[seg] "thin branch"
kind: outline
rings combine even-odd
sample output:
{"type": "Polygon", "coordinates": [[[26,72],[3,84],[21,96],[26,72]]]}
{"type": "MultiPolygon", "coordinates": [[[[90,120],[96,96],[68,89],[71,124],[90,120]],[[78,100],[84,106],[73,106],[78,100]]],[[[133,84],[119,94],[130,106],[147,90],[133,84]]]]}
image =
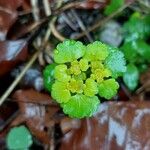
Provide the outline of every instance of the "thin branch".
{"type": "MultiPolygon", "coordinates": [[[[64,41],[65,39],[66,38],[62,36],[56,29],[55,23],[57,19],[57,17],[58,16],[54,17],[50,25],[51,26],[51,30],[54,36],[61,41],[64,41]]],[[[57,10],[59,10],[59,9],[62,4],[62,0],[60,0],[59,2],[58,0],[57,6],[57,10]]],[[[62,8],[61,10],[63,10],[62,8]]],[[[56,12],[57,12],[57,11],[56,10],[56,12]]]]}
{"type": "Polygon", "coordinates": [[[107,17],[101,20],[95,24],[91,27],[86,30],[86,31],[85,33],[85,31],[77,35],[74,39],[78,39],[86,35],[86,33],[87,32],[90,32],[95,30],[101,26],[102,26],[108,22],[110,20],[116,16],[125,9],[130,6],[131,3],[129,3],[125,5],[118,9],[118,10],[107,17]]]}
{"type": "MultiPolygon", "coordinates": [[[[32,9],[33,7],[32,11],[33,9],[32,15],[33,13],[33,17],[36,23],[38,21],[39,23],[40,17],[40,12],[38,6],[38,0],[29,0],[31,1],[32,9]]],[[[38,46],[42,45],[41,44],[41,37],[40,36],[35,40],[37,41],[35,41],[38,46]]]]}
{"type": "Polygon", "coordinates": [[[0,105],[2,105],[2,104],[5,100],[10,94],[14,89],[16,86],[20,81],[25,74],[28,69],[30,68],[37,58],[40,51],[37,51],[32,57],[28,63],[27,63],[25,67],[19,75],[12,83],[6,91],[2,96],[0,99],[0,105]]]}
{"type": "Polygon", "coordinates": [[[51,14],[50,4],[49,0],[43,0],[43,3],[46,16],[52,15],[51,14]]]}
{"type": "Polygon", "coordinates": [[[40,17],[39,18],[39,13],[38,4],[38,0],[30,0],[32,6],[32,10],[33,16],[35,21],[39,21],[40,17]]]}
{"type": "Polygon", "coordinates": [[[129,100],[133,100],[131,93],[129,91],[123,83],[120,84],[121,88],[129,99],[129,100]]]}
{"type": "Polygon", "coordinates": [[[94,41],[93,40],[91,36],[87,30],[84,24],[74,9],[71,10],[79,25],[81,29],[81,30],[85,32],[85,34],[90,42],[94,41]]]}
{"type": "Polygon", "coordinates": [[[60,41],[64,41],[66,38],[58,32],[55,26],[55,22],[54,20],[51,24],[51,29],[54,36],[60,41]]]}
{"type": "Polygon", "coordinates": [[[75,26],[73,22],[72,23],[70,17],[69,19],[65,12],[62,12],[62,17],[61,15],[62,18],[69,27],[75,31],[77,31],[77,27],[75,26]]]}
{"type": "Polygon", "coordinates": [[[11,116],[11,117],[4,122],[5,123],[1,125],[0,128],[0,132],[3,131],[3,130],[6,126],[10,124],[10,122],[16,118],[18,116],[19,112],[18,110],[12,115],[11,116]]]}

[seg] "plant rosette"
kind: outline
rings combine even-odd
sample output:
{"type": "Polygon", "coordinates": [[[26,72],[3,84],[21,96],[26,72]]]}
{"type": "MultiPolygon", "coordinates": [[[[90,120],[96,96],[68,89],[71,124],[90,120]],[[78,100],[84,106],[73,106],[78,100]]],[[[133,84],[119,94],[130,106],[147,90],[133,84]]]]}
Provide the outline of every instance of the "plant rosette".
{"type": "Polygon", "coordinates": [[[54,64],[47,65],[43,72],[44,76],[44,81],[45,87],[51,94],[52,98],[58,102],[62,108],[64,113],[68,115],[73,118],[81,118],[88,117],[92,116],[97,109],[100,103],[100,98],[110,99],[117,94],[117,92],[119,85],[116,78],[122,75],[126,70],[126,64],[123,53],[117,49],[108,46],[98,41],[91,43],[86,46],[81,43],[82,42],[71,40],[66,40],[62,43],[58,44],[54,52],[54,64]]]}

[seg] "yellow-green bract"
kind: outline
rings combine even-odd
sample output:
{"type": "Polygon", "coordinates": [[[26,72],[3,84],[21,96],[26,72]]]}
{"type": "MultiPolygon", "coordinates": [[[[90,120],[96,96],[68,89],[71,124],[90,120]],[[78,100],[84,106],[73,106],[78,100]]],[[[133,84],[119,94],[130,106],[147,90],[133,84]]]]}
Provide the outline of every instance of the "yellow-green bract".
{"type": "Polygon", "coordinates": [[[100,98],[110,99],[116,95],[119,85],[115,79],[120,76],[126,71],[125,61],[124,56],[122,52],[115,48],[110,47],[98,41],[96,41],[87,45],[84,45],[80,42],[71,40],[67,40],[62,43],[58,44],[54,52],[54,60],[57,65],[52,70],[50,69],[52,64],[45,68],[44,73],[44,83],[46,83],[46,89],[51,92],[52,98],[58,102],[66,115],[67,113],[71,117],[76,118],[91,117],[97,109],[100,103],[100,98]],[[52,75],[51,71],[53,73],[53,77],[52,75]],[[51,84],[51,86],[47,85],[51,84]]]}

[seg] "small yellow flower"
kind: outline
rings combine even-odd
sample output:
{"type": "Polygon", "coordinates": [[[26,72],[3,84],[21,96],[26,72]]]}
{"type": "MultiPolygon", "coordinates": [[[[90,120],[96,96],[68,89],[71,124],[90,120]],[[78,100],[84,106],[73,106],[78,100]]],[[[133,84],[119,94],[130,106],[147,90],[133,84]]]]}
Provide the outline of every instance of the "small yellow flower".
{"type": "Polygon", "coordinates": [[[76,59],[75,61],[71,62],[71,65],[70,70],[71,74],[78,75],[81,73],[80,66],[79,68],[79,63],[76,59]]]}
{"type": "Polygon", "coordinates": [[[72,78],[68,84],[67,86],[68,90],[69,90],[73,93],[82,93],[83,91],[83,89],[84,85],[82,80],[77,80],[73,78],[72,78]]]}

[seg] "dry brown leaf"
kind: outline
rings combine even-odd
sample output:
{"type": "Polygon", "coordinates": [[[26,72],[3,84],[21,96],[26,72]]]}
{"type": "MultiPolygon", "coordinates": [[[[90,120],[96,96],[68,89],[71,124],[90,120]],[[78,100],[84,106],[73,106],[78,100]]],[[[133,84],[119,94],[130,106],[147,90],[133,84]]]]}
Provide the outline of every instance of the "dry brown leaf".
{"type": "Polygon", "coordinates": [[[84,1],[79,5],[76,6],[76,8],[89,9],[101,9],[105,7],[109,2],[109,0],[97,1],[99,0],[88,0],[84,1]]]}
{"type": "Polygon", "coordinates": [[[23,0],[0,0],[0,41],[2,41],[6,39],[6,36],[8,31],[12,25],[16,20],[18,15],[17,10],[18,7],[21,6],[23,0]]]}
{"type": "Polygon", "coordinates": [[[64,150],[101,150],[99,149],[106,150],[133,150],[137,149],[142,150],[142,149],[147,150],[150,148],[150,102],[141,102],[137,101],[139,102],[120,102],[116,103],[116,102],[105,103],[101,104],[99,113],[94,117],[92,118],[82,120],[80,128],[77,129],[73,129],[65,135],[62,141],[61,148],[59,149],[64,150]]]}
{"type": "Polygon", "coordinates": [[[1,67],[0,72],[0,76],[4,75],[5,74],[11,70],[16,64],[22,61],[26,60],[28,52],[27,53],[27,49],[26,44],[27,44],[26,40],[22,39],[23,40],[7,41],[0,41],[0,69],[1,67]]]}

